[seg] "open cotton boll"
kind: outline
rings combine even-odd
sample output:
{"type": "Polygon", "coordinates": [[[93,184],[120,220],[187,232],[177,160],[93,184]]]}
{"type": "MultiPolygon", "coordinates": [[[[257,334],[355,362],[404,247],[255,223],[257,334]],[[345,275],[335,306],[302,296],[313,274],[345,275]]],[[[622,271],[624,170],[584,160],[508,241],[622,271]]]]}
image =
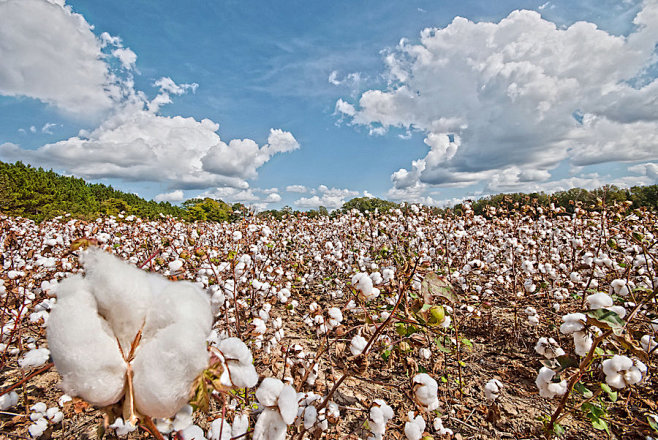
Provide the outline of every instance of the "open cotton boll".
{"type": "Polygon", "coordinates": [[[381,440],[385,432],[387,422],[394,417],[394,410],[381,399],[375,399],[370,409],[370,421],[369,426],[373,435],[367,440],[381,440]]]}
{"type": "Polygon", "coordinates": [[[256,385],[258,381],[258,375],[253,364],[253,356],[247,345],[238,338],[233,337],[222,340],[218,345],[218,349],[221,351],[224,358],[224,363],[228,370],[226,379],[222,374],[222,382],[228,386],[234,386],[242,388],[246,387],[250,388],[256,385]]]}
{"type": "Polygon", "coordinates": [[[40,348],[28,351],[22,358],[18,360],[19,366],[23,368],[28,368],[41,366],[47,362],[50,356],[50,351],[46,348],[40,348]]]}
{"type": "Polygon", "coordinates": [[[14,406],[18,403],[19,396],[18,395],[15,391],[12,391],[8,393],[1,396],[0,397],[0,410],[4,411],[14,406]]]}
{"type": "Polygon", "coordinates": [[[649,352],[651,352],[658,344],[653,338],[651,335],[648,334],[641,337],[640,344],[644,351],[649,352]]]}
{"type": "Polygon", "coordinates": [[[230,440],[233,436],[232,432],[232,428],[230,424],[222,418],[219,418],[214,420],[211,424],[210,431],[209,429],[208,434],[209,440],[230,440]]]}
{"type": "Polygon", "coordinates": [[[234,416],[231,432],[231,437],[239,437],[243,435],[248,431],[249,425],[249,418],[247,414],[241,413],[234,416]]]}
{"type": "Polygon", "coordinates": [[[551,398],[563,395],[566,393],[567,387],[567,381],[563,380],[559,382],[553,382],[552,378],[556,375],[554,371],[546,367],[542,367],[539,372],[535,382],[539,390],[540,397],[551,398]]]}
{"type": "Polygon", "coordinates": [[[582,313],[573,313],[562,316],[563,323],[560,327],[560,332],[563,334],[568,335],[578,331],[582,331],[584,329],[584,325],[586,321],[586,316],[582,313]]]}
{"type": "Polygon", "coordinates": [[[198,375],[208,365],[208,355],[206,349],[206,334],[195,327],[182,324],[171,325],[157,333],[157,337],[142,344],[133,362],[135,399],[136,406],[139,411],[152,417],[169,417],[174,415],[189,399],[193,382],[198,375]]]}
{"type": "Polygon", "coordinates": [[[449,428],[445,428],[443,425],[442,419],[440,417],[436,417],[433,422],[433,424],[434,428],[438,435],[453,435],[453,431],[449,428]]]}
{"type": "Polygon", "coordinates": [[[53,359],[59,373],[62,377],[62,387],[67,394],[81,397],[94,405],[106,406],[117,402],[123,395],[126,367],[109,324],[98,313],[96,302],[87,282],[78,275],[62,281],[58,289],[59,300],[50,317],[47,332],[48,342],[53,359]]]}
{"type": "Polygon", "coordinates": [[[614,355],[611,359],[607,359],[602,362],[602,369],[606,377],[606,383],[614,388],[621,389],[628,385],[632,385],[641,381],[643,373],[646,373],[647,369],[646,365],[637,359],[633,360],[623,355],[614,355]]]}
{"type": "Polygon", "coordinates": [[[128,353],[132,342],[144,323],[147,314],[152,304],[152,293],[145,272],[129,264],[114,256],[96,248],[91,248],[81,256],[86,272],[85,280],[92,287],[99,313],[108,321],[116,338],[120,341],[124,353],[128,353]]]}
{"type": "Polygon", "coordinates": [[[183,440],[207,440],[204,434],[204,432],[199,426],[195,425],[191,425],[178,433],[183,440]]]}
{"type": "Polygon", "coordinates": [[[438,408],[439,404],[438,397],[438,384],[433,378],[426,373],[420,373],[413,377],[413,386],[417,400],[423,405],[425,406],[427,411],[432,411],[438,408]]]}
{"type": "Polygon", "coordinates": [[[424,431],[426,426],[426,422],[421,415],[414,417],[414,412],[409,412],[408,416],[410,420],[405,423],[404,431],[406,436],[408,440],[421,440],[424,431]]]}
{"type": "Polygon", "coordinates": [[[610,291],[610,294],[614,293],[621,296],[626,296],[630,294],[630,289],[626,281],[621,279],[616,279],[611,282],[609,293],[610,291]]]}
{"type": "Polygon", "coordinates": [[[575,349],[575,353],[580,356],[586,356],[591,348],[593,343],[591,335],[588,332],[582,331],[572,333],[575,349]]]}
{"type": "Polygon", "coordinates": [[[256,392],[256,396],[260,404],[266,407],[259,417],[254,428],[253,440],[283,440],[285,437],[287,425],[293,423],[297,415],[298,409],[297,392],[289,385],[285,385],[280,380],[273,378],[265,378],[256,392]]]}
{"type": "Polygon", "coordinates": [[[122,437],[127,435],[137,429],[137,426],[132,424],[130,421],[126,422],[121,418],[117,418],[113,424],[109,425],[109,427],[115,429],[116,436],[122,437]]]}
{"type": "Polygon", "coordinates": [[[563,349],[559,347],[558,343],[552,338],[541,337],[538,341],[534,348],[537,353],[543,356],[547,359],[552,359],[556,357],[563,356],[565,353],[563,349]]]}
{"type": "Polygon", "coordinates": [[[503,387],[503,384],[495,378],[487,382],[484,388],[485,396],[486,399],[492,401],[496,400],[499,396],[499,394],[503,387]]]}
{"type": "Polygon", "coordinates": [[[351,340],[350,345],[350,350],[352,354],[352,355],[356,356],[361,354],[365,348],[367,344],[367,342],[365,338],[359,335],[355,335],[351,340]]]}
{"type": "Polygon", "coordinates": [[[599,292],[594,294],[586,296],[586,301],[589,305],[590,309],[594,310],[604,308],[608,308],[612,306],[613,302],[612,298],[608,295],[602,292],[599,292]]]}
{"type": "Polygon", "coordinates": [[[168,264],[169,270],[173,273],[178,271],[183,267],[184,263],[182,260],[178,259],[176,259],[168,264]]]}

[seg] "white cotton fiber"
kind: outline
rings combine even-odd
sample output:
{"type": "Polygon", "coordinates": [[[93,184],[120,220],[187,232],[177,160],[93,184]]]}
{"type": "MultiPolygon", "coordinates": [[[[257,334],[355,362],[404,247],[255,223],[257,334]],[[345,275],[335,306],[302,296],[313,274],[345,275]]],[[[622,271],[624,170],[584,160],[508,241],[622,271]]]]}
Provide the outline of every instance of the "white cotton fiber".
{"type": "Polygon", "coordinates": [[[265,409],[259,416],[253,431],[253,440],[285,440],[287,426],[278,411],[269,409],[265,409]]]}
{"type": "Polygon", "coordinates": [[[179,323],[194,326],[200,331],[208,334],[212,325],[212,316],[210,303],[207,297],[198,286],[186,281],[170,282],[161,277],[157,277],[166,281],[161,285],[151,284],[155,287],[161,287],[160,291],[154,290],[153,304],[148,311],[143,334],[143,338],[149,338],[168,325],[179,323]]]}
{"type": "Polygon", "coordinates": [[[97,312],[97,305],[86,281],[78,276],[63,280],[58,288],[59,299],[50,317],[48,327],[48,342],[52,357],[59,373],[62,377],[62,387],[67,394],[79,396],[95,405],[104,406],[117,402],[123,394],[126,367],[108,323],[97,312]]]}
{"type": "Polygon", "coordinates": [[[145,272],[115,257],[96,248],[92,248],[84,254],[83,261],[86,272],[86,280],[94,288],[93,292],[98,305],[98,311],[109,323],[120,342],[124,352],[129,352],[132,341],[144,323],[146,315],[152,303],[151,293],[145,272]]]}
{"type": "Polygon", "coordinates": [[[189,400],[193,382],[208,364],[208,355],[206,349],[206,333],[200,331],[196,328],[181,323],[167,327],[158,333],[155,338],[143,343],[133,362],[134,376],[135,403],[139,411],[152,417],[171,417],[189,400]]]}
{"type": "Polygon", "coordinates": [[[84,253],[85,278],[75,277],[63,281],[58,288],[58,301],[48,321],[48,341],[54,362],[63,379],[63,388],[68,394],[80,396],[94,405],[104,406],[117,402],[124,393],[126,362],[121,353],[116,339],[120,340],[125,356],[130,354],[130,346],[142,328],[142,337],[131,364],[134,374],[134,390],[137,409],[144,414],[153,417],[170,417],[188,401],[194,379],[207,366],[208,356],[206,340],[211,328],[212,317],[208,298],[199,288],[189,282],[170,282],[166,278],[145,272],[111,255],[96,249],[84,253]]]}
{"type": "Polygon", "coordinates": [[[258,375],[253,364],[253,356],[247,345],[238,338],[233,337],[222,340],[218,346],[224,357],[225,366],[228,368],[228,373],[225,378],[222,374],[225,385],[230,386],[232,385],[240,388],[247,387],[252,387],[256,385],[258,381],[258,375]]]}

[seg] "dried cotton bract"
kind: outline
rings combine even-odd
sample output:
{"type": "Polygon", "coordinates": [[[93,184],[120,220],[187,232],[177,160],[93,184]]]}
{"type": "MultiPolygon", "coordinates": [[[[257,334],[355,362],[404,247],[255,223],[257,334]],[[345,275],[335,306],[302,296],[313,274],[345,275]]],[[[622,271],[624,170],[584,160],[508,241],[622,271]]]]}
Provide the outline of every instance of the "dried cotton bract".
{"type": "Polygon", "coordinates": [[[48,322],[48,342],[54,362],[62,378],[62,387],[68,394],[81,397],[95,405],[104,406],[116,403],[123,395],[132,341],[140,343],[130,364],[134,374],[133,382],[136,408],[139,412],[152,417],[170,417],[189,400],[193,380],[207,365],[206,337],[210,331],[212,319],[208,300],[198,287],[186,282],[169,282],[165,278],[145,272],[97,249],[92,249],[82,255],[87,276],[75,276],[62,281],[57,290],[58,301],[48,322]],[[137,338],[141,331],[141,342],[137,338]]]}

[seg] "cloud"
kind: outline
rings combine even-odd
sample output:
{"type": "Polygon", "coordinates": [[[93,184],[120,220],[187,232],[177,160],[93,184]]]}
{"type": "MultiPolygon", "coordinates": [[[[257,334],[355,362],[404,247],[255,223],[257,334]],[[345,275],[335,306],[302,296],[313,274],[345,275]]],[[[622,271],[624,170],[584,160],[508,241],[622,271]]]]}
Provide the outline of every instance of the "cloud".
{"type": "Polygon", "coordinates": [[[647,0],[634,20],[635,29],[626,37],[612,35],[587,22],[577,22],[567,28],[559,28],[533,11],[514,11],[498,23],[484,22],[475,23],[458,16],[445,28],[429,28],[422,31],[418,44],[402,40],[396,48],[386,53],[388,88],[363,92],[355,105],[339,99],[335,111],[352,124],[367,126],[372,134],[384,134],[393,129],[422,132],[429,152],[391,176],[394,195],[415,194],[432,186],[466,186],[489,181],[489,188],[511,188],[523,183],[548,181],[551,171],[564,161],[577,166],[620,161],[655,160],[658,156],[658,114],[655,110],[655,98],[658,94],[658,81],[648,67],[656,61],[655,48],[658,41],[658,0],[647,0]]]}
{"type": "Polygon", "coordinates": [[[51,128],[55,127],[57,124],[46,122],[41,129],[41,132],[47,134],[53,134],[51,128]]]}
{"type": "Polygon", "coordinates": [[[300,185],[290,185],[285,187],[287,192],[300,193],[304,193],[308,192],[308,188],[306,186],[300,185]]]}
{"type": "Polygon", "coordinates": [[[658,181],[658,164],[654,163],[644,163],[629,167],[628,171],[645,176],[651,179],[654,183],[658,181]]]}
{"type": "MultiPolygon", "coordinates": [[[[0,158],[13,161],[19,160],[56,169],[88,179],[115,178],[131,181],[167,183],[170,189],[204,189],[217,186],[245,189],[250,187],[246,180],[257,177],[259,168],[275,155],[299,149],[299,144],[291,133],[271,128],[267,144],[260,148],[252,139],[232,140],[226,144],[217,133],[219,125],[211,120],[177,116],[163,116],[158,113],[162,105],[172,102],[172,97],[195,91],[199,84],[178,84],[169,77],[162,77],[153,84],[160,92],[150,101],[143,92],[135,89],[131,71],[135,66],[137,55],[123,45],[121,38],[104,32],[97,38],[92,31],[93,27],[61,1],[56,4],[41,0],[0,0],[0,95],[30,96],[77,116],[97,116],[101,124],[89,132],[83,130],[76,136],[43,146],[35,150],[22,148],[15,144],[0,145],[0,158]]],[[[41,130],[52,135],[49,122],[41,130]]],[[[36,126],[28,129],[36,134],[36,126]]]]}
{"type": "Polygon", "coordinates": [[[230,141],[228,145],[224,143],[219,143],[209,150],[201,159],[203,170],[208,172],[241,179],[253,178],[257,176],[257,169],[269,160],[274,154],[289,152],[299,148],[299,145],[291,133],[276,129],[271,129],[267,144],[261,148],[252,139],[234,140],[230,141]]]}
{"type": "Polygon", "coordinates": [[[294,202],[295,205],[303,209],[316,209],[323,206],[329,209],[336,209],[342,207],[345,202],[347,201],[346,198],[352,198],[358,196],[360,192],[347,189],[329,188],[324,185],[320,185],[317,190],[320,195],[314,195],[311,197],[302,197],[294,202]]]}
{"type": "MultiPolygon", "coordinates": [[[[112,109],[124,97],[124,82],[112,72],[105,60],[106,56],[101,49],[108,44],[96,38],[91,27],[81,15],[73,12],[69,5],[41,0],[2,0],[0,4],[0,57],[0,95],[31,97],[54,106],[68,114],[86,118],[99,115],[112,109]]],[[[125,49],[118,53],[122,61],[130,61],[130,49],[125,49]]]]}
{"type": "Polygon", "coordinates": [[[171,192],[159,194],[155,196],[154,201],[159,202],[179,202],[184,200],[184,192],[181,190],[175,190],[171,192]]]}
{"type": "Polygon", "coordinates": [[[291,134],[280,130],[271,130],[267,145],[260,148],[252,139],[233,140],[226,144],[217,133],[219,125],[208,119],[198,120],[178,116],[168,117],[157,115],[154,111],[145,109],[149,103],[135,102],[115,114],[90,133],[82,132],[77,136],[51,144],[44,145],[36,150],[23,149],[13,144],[0,145],[0,156],[7,160],[23,160],[35,164],[61,169],[78,176],[91,179],[106,178],[117,178],[129,181],[151,181],[168,183],[170,187],[181,189],[202,189],[214,186],[226,186],[245,189],[249,186],[245,179],[257,177],[257,169],[269,160],[273,155],[300,147],[291,134]]]}

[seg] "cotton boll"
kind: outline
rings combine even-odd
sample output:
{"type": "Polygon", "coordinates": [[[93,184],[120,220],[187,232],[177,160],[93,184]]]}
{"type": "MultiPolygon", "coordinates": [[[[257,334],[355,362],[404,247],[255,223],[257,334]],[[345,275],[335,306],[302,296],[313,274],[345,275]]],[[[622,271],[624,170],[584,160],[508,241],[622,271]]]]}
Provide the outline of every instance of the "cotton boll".
{"type": "Polygon", "coordinates": [[[369,439],[380,440],[382,439],[385,432],[387,422],[395,416],[393,410],[383,399],[376,399],[370,409],[370,429],[373,434],[369,439]]]}
{"type": "Polygon", "coordinates": [[[292,386],[288,385],[284,385],[278,397],[277,402],[278,407],[282,418],[286,424],[292,424],[296,417],[298,408],[297,395],[296,391],[292,386]]]}
{"type": "Polygon", "coordinates": [[[437,395],[438,391],[438,384],[432,377],[425,373],[420,373],[413,377],[413,387],[415,391],[415,395],[419,402],[426,407],[426,411],[432,411],[438,408],[439,404],[437,395]]]}
{"type": "Polygon", "coordinates": [[[168,264],[168,267],[171,273],[174,273],[178,271],[183,267],[184,263],[181,259],[176,259],[168,264]]]}
{"type": "Polygon", "coordinates": [[[265,409],[259,416],[253,431],[253,440],[285,440],[287,428],[286,424],[281,417],[278,411],[270,409],[265,409]]]}
{"type": "Polygon", "coordinates": [[[179,432],[179,433],[183,440],[207,440],[202,429],[196,425],[191,425],[183,430],[179,432]]]}
{"type": "Polygon", "coordinates": [[[589,333],[582,331],[578,332],[575,332],[572,334],[574,342],[575,349],[575,353],[580,356],[586,356],[591,348],[593,341],[591,336],[589,333]]]}
{"type": "Polygon", "coordinates": [[[590,309],[594,310],[602,308],[608,308],[613,305],[613,301],[611,297],[603,292],[599,292],[586,297],[586,301],[589,305],[590,309]]]}
{"type": "Polygon", "coordinates": [[[234,416],[231,432],[231,437],[239,437],[243,435],[248,431],[249,425],[249,418],[247,414],[241,413],[234,416]]]}
{"type": "Polygon", "coordinates": [[[535,382],[539,390],[540,397],[551,398],[559,395],[563,395],[566,391],[567,387],[567,381],[563,380],[559,382],[553,382],[552,380],[555,375],[554,371],[546,367],[542,367],[540,370],[535,382]]]}
{"type": "Polygon", "coordinates": [[[630,294],[630,289],[626,281],[620,279],[616,279],[611,282],[610,290],[610,294],[614,293],[621,296],[626,296],[630,294]]]}
{"type": "Polygon", "coordinates": [[[108,322],[125,353],[129,353],[132,342],[143,325],[152,302],[151,291],[144,271],[128,264],[116,257],[95,248],[92,248],[84,254],[83,261],[86,272],[86,280],[92,290],[98,306],[98,311],[108,322]]]}
{"type": "Polygon", "coordinates": [[[95,405],[106,406],[117,402],[123,394],[126,366],[113,334],[107,322],[98,314],[95,301],[88,283],[80,277],[76,276],[62,281],[58,289],[59,300],[50,317],[47,330],[48,342],[55,365],[62,378],[62,387],[67,394],[81,397],[95,405]]]}
{"type": "Polygon", "coordinates": [[[315,424],[317,420],[317,409],[313,406],[307,406],[303,412],[304,418],[303,416],[303,421],[305,429],[311,429],[315,424]]]}
{"type": "Polygon", "coordinates": [[[573,313],[562,316],[563,323],[560,328],[560,332],[566,335],[574,333],[572,332],[582,331],[584,328],[584,324],[586,321],[586,316],[581,313],[573,313]]]}
{"type": "Polygon", "coordinates": [[[647,369],[646,365],[638,360],[634,360],[622,355],[614,355],[611,359],[607,359],[602,362],[602,369],[606,377],[606,383],[612,387],[617,389],[621,389],[628,385],[632,385],[641,381],[643,373],[646,373],[647,369]]]}
{"type": "Polygon", "coordinates": [[[436,417],[433,422],[433,424],[434,428],[438,435],[453,435],[453,431],[449,428],[445,428],[443,425],[442,419],[440,417],[436,417]]]}
{"type": "Polygon", "coordinates": [[[253,357],[251,352],[247,346],[238,338],[226,338],[218,344],[218,348],[223,354],[225,363],[230,373],[230,384],[242,388],[247,387],[249,388],[255,386],[258,381],[258,376],[253,365],[253,357]]]}
{"type": "Polygon", "coordinates": [[[210,431],[209,429],[208,434],[209,440],[229,440],[233,437],[231,425],[228,422],[221,418],[219,418],[214,420],[211,424],[210,431]]]}
{"type": "Polygon", "coordinates": [[[535,351],[539,354],[543,356],[548,359],[552,359],[556,357],[563,356],[565,353],[563,349],[559,347],[555,339],[551,338],[541,337],[535,346],[535,351]]]}
{"type": "Polygon", "coordinates": [[[420,440],[425,429],[426,423],[421,415],[414,417],[413,412],[409,412],[408,417],[411,420],[405,423],[404,431],[406,436],[408,440],[420,440]]]}
{"type": "Polygon", "coordinates": [[[647,334],[642,337],[640,341],[640,344],[644,351],[649,352],[651,352],[658,343],[654,340],[652,336],[647,334]]]}
{"type": "Polygon", "coordinates": [[[144,414],[154,417],[169,417],[176,413],[189,399],[193,382],[198,375],[208,365],[208,355],[206,349],[206,334],[193,327],[182,324],[176,324],[163,329],[152,339],[142,344],[133,362],[135,399],[137,409],[144,414]]]}
{"type": "Polygon", "coordinates": [[[352,339],[350,345],[350,350],[352,354],[352,355],[356,356],[361,354],[365,348],[367,344],[367,343],[366,339],[359,335],[355,335],[352,339]]]}
{"type": "Polygon", "coordinates": [[[499,396],[499,394],[503,387],[502,383],[496,379],[492,379],[488,381],[484,388],[485,396],[486,399],[492,401],[496,400],[499,396]]]}
{"type": "Polygon", "coordinates": [[[18,394],[14,391],[12,391],[8,393],[1,396],[0,397],[0,410],[4,411],[16,405],[19,399],[19,398],[18,394]]]}
{"type": "Polygon", "coordinates": [[[28,432],[32,438],[39,438],[48,427],[48,423],[44,418],[37,420],[37,422],[33,424],[28,427],[28,432]]]}
{"type": "Polygon", "coordinates": [[[23,358],[19,359],[18,362],[21,368],[28,368],[41,366],[47,362],[50,356],[50,351],[45,348],[40,348],[31,350],[24,355],[23,358]]]}
{"type": "Polygon", "coordinates": [[[126,422],[121,418],[117,418],[113,424],[109,425],[109,427],[115,429],[117,436],[122,437],[127,435],[138,428],[130,422],[126,422]]]}

